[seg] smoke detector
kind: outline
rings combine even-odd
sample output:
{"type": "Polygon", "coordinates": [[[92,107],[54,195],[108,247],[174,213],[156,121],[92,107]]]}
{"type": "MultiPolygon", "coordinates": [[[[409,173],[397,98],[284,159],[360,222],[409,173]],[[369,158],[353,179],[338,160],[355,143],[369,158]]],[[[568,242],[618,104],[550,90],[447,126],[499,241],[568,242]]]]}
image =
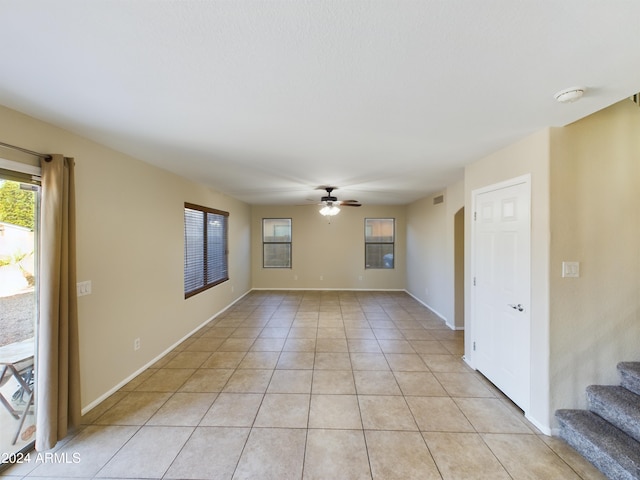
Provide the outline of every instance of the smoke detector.
{"type": "Polygon", "coordinates": [[[584,94],[587,88],[583,87],[572,87],[560,91],[555,94],[554,97],[558,102],[563,103],[571,103],[576,101],[580,99],[584,94]]]}

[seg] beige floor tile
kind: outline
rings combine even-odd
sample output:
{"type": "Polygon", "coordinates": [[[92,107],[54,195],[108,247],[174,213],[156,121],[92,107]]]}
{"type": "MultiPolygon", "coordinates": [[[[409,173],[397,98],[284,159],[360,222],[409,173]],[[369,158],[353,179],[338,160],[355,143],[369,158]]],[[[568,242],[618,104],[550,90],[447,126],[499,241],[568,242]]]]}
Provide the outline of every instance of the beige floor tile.
{"type": "Polygon", "coordinates": [[[440,322],[440,328],[435,330],[431,332],[433,336],[439,340],[464,340],[464,330],[452,330],[448,328],[442,328],[444,323],[440,322]]]}
{"type": "Polygon", "coordinates": [[[420,327],[421,328],[402,329],[402,332],[406,340],[409,340],[410,342],[417,341],[431,341],[436,339],[430,332],[420,327]]]}
{"type": "Polygon", "coordinates": [[[315,352],[311,352],[283,351],[280,355],[276,368],[279,369],[313,369],[315,360],[315,352]]]}
{"type": "Polygon", "coordinates": [[[81,421],[83,425],[87,425],[93,423],[108,410],[111,408],[124,398],[128,393],[128,392],[120,390],[111,395],[84,415],[82,417],[81,421]]]}
{"type": "Polygon", "coordinates": [[[173,394],[166,392],[129,392],[121,401],[117,403],[96,420],[95,424],[106,425],[142,425],[148,421],[173,394]]]}
{"type": "Polygon", "coordinates": [[[307,437],[303,480],[333,480],[338,479],[361,480],[372,479],[363,431],[354,430],[337,430],[309,429],[307,437]]]}
{"type": "Polygon", "coordinates": [[[197,426],[216,398],[218,393],[176,393],[148,420],[147,425],[178,426],[197,426]]]}
{"type": "Polygon", "coordinates": [[[351,364],[349,354],[345,352],[329,353],[317,352],[315,357],[314,370],[345,370],[351,368],[351,364]]]}
{"type": "Polygon", "coordinates": [[[276,370],[275,369],[266,393],[295,393],[310,394],[311,392],[312,378],[313,374],[312,370],[276,370]]]}
{"type": "Polygon", "coordinates": [[[474,373],[450,373],[444,374],[436,371],[434,374],[438,380],[451,397],[484,397],[495,398],[494,394],[478,379],[474,373]]]}
{"type": "Polygon", "coordinates": [[[481,434],[484,440],[511,476],[515,479],[529,479],[544,480],[548,479],[561,480],[579,480],[579,476],[553,451],[535,435],[501,434],[481,434]]]}
{"type": "Polygon", "coordinates": [[[265,351],[250,351],[245,356],[237,368],[242,369],[274,369],[278,361],[281,352],[265,351]]]}
{"type": "Polygon", "coordinates": [[[262,331],[262,328],[258,327],[238,327],[228,338],[235,338],[254,339],[258,337],[262,331]]]}
{"type": "Polygon", "coordinates": [[[359,352],[350,354],[352,366],[353,370],[391,370],[384,354],[380,353],[366,353],[359,352]]]}
{"type": "Polygon", "coordinates": [[[264,394],[238,393],[220,393],[211,407],[201,420],[200,426],[241,427],[249,427],[253,425],[259,408],[260,408],[264,394]]]}
{"type": "Polygon", "coordinates": [[[293,316],[290,317],[286,316],[279,316],[273,315],[275,316],[268,321],[263,332],[264,334],[266,330],[271,328],[286,329],[286,333],[285,338],[288,334],[288,330],[290,329],[293,322],[293,316]]]}
{"type": "Polygon", "coordinates": [[[347,339],[361,339],[376,340],[373,330],[371,328],[367,328],[347,327],[345,324],[345,335],[347,339]]]}
{"type": "Polygon", "coordinates": [[[163,368],[178,368],[197,369],[211,356],[211,352],[199,352],[183,351],[185,352],[180,352],[170,361],[163,368]]]}
{"type": "Polygon", "coordinates": [[[517,433],[530,434],[534,433],[522,420],[508,409],[499,399],[493,398],[454,398],[455,402],[477,431],[483,433],[517,433]]]}
{"type": "Polygon", "coordinates": [[[511,479],[498,460],[484,442],[478,433],[456,433],[422,432],[431,453],[444,480],[507,480],[511,479]]]}
{"type": "Polygon", "coordinates": [[[349,352],[354,353],[382,353],[382,351],[377,341],[378,340],[356,339],[347,339],[348,344],[349,352]]]}
{"type": "Polygon", "coordinates": [[[184,384],[180,389],[181,392],[198,392],[202,393],[211,392],[221,392],[235,370],[229,369],[215,369],[201,368],[196,371],[184,384]]]}
{"type": "Polygon", "coordinates": [[[287,338],[284,346],[283,351],[311,352],[315,352],[316,344],[316,338],[287,338]]]}
{"type": "Polygon", "coordinates": [[[295,428],[307,428],[308,422],[310,395],[300,394],[266,394],[263,400],[254,423],[254,427],[295,428]]]}
{"type": "Polygon", "coordinates": [[[286,339],[289,333],[290,328],[289,326],[283,327],[268,326],[263,329],[258,338],[273,338],[286,339]]]}
{"type": "Polygon", "coordinates": [[[463,340],[440,340],[443,346],[447,349],[449,353],[456,355],[464,355],[464,344],[463,340]]]}
{"type": "Polygon", "coordinates": [[[245,352],[214,352],[201,366],[201,368],[228,369],[235,369],[240,363],[246,354],[245,352]]]}
{"type": "Polygon", "coordinates": [[[195,352],[214,352],[223,344],[225,340],[221,338],[209,337],[202,337],[194,340],[184,347],[184,351],[195,352]]]}
{"type": "Polygon", "coordinates": [[[318,337],[316,343],[316,352],[328,353],[331,352],[348,352],[348,348],[346,339],[334,338],[324,338],[318,337]]]}
{"type": "Polygon", "coordinates": [[[342,429],[362,429],[362,423],[358,401],[356,395],[317,395],[315,394],[311,396],[311,401],[309,417],[309,428],[342,429]]]}
{"type": "MultiPolygon", "coordinates": [[[[42,479],[83,478],[115,476],[125,478],[161,476],[168,467],[166,478],[257,478],[384,478],[439,478],[431,455],[443,479],[576,478],[577,474],[588,480],[604,480],[601,474],[560,440],[542,436],[498,390],[461,360],[465,333],[448,329],[440,318],[402,292],[290,292],[252,292],[82,418],[86,427],[58,444],[58,450],[81,452],[83,464],[75,468],[61,464],[32,473],[42,479]]],[[[14,479],[29,474],[34,467],[10,472],[14,479]]]]}
{"type": "Polygon", "coordinates": [[[249,352],[281,352],[284,346],[286,339],[284,338],[257,338],[251,348],[249,352]]]}
{"type": "Polygon", "coordinates": [[[395,328],[373,328],[374,336],[379,340],[383,339],[384,340],[405,340],[404,336],[400,330],[394,327],[395,328]]]}
{"type": "Polygon", "coordinates": [[[227,338],[217,349],[217,351],[225,351],[248,352],[256,339],[253,338],[227,338]]]}
{"type": "Polygon", "coordinates": [[[448,355],[451,354],[440,341],[436,340],[409,340],[411,345],[417,353],[422,354],[444,354],[448,355]]]}
{"type": "Polygon", "coordinates": [[[382,350],[384,354],[391,353],[416,353],[410,343],[406,340],[384,339],[379,339],[378,341],[382,350]]]}
{"type": "Polygon", "coordinates": [[[315,339],[317,335],[317,327],[313,326],[296,326],[301,324],[301,323],[294,321],[294,326],[292,326],[290,330],[287,339],[315,339]]]}
{"type": "Polygon", "coordinates": [[[176,368],[167,369],[163,368],[158,370],[136,388],[136,391],[159,392],[177,392],[179,389],[195,371],[195,369],[174,369],[176,368]]]}
{"type": "Polygon", "coordinates": [[[428,371],[428,369],[421,357],[417,354],[385,354],[388,363],[390,367],[394,372],[399,371],[428,371]]]}
{"type": "Polygon", "coordinates": [[[103,478],[161,478],[166,472],[194,430],[192,427],[172,427],[151,426],[143,427],[131,438],[126,447],[120,450],[100,471],[97,476],[103,478]]]}
{"type": "Polygon", "coordinates": [[[606,480],[606,477],[595,467],[575,450],[560,438],[543,435],[539,435],[539,438],[545,443],[584,480],[606,480]]]}
{"type": "Polygon", "coordinates": [[[163,478],[170,479],[197,479],[226,480],[232,477],[241,453],[250,432],[249,428],[234,428],[198,427],[193,433],[163,478]]]}
{"type": "Polygon", "coordinates": [[[357,393],[360,395],[401,395],[401,391],[393,374],[391,371],[354,371],[353,374],[357,393]]]}
{"type": "Polygon", "coordinates": [[[460,356],[440,354],[420,354],[428,367],[432,372],[451,373],[470,373],[474,371],[464,362],[460,356]]]}
{"type": "MultiPolygon", "coordinates": [[[[118,391],[125,392],[133,391],[156,372],[158,371],[158,368],[149,368],[141,373],[121,387],[118,391]]],[[[165,362],[161,362],[164,364],[168,363],[169,359],[165,362]]],[[[175,355],[171,355],[172,359],[175,355]]],[[[156,363],[161,363],[160,361],[156,363]]]]}
{"type": "Polygon", "coordinates": [[[230,336],[236,328],[230,327],[222,327],[214,326],[206,329],[203,333],[201,337],[220,338],[226,338],[230,336]]]}
{"type": "Polygon", "coordinates": [[[232,479],[239,480],[243,479],[250,480],[290,480],[300,479],[302,475],[305,450],[306,431],[302,429],[266,428],[257,428],[252,430],[232,479]]]}
{"type": "Polygon", "coordinates": [[[396,371],[393,373],[401,390],[404,395],[415,396],[448,396],[447,393],[431,372],[418,372],[396,371]]]}
{"type": "Polygon", "coordinates": [[[412,414],[403,396],[363,395],[358,395],[358,399],[364,428],[370,430],[418,430],[418,428],[412,414]]]}
{"type": "Polygon", "coordinates": [[[355,394],[356,392],[352,370],[318,370],[313,373],[312,394],[355,394]]]}
{"type": "Polygon", "coordinates": [[[405,480],[410,479],[433,480],[440,480],[441,477],[422,436],[417,432],[377,431],[366,430],[365,434],[371,467],[374,480],[405,480]]]}
{"type": "Polygon", "coordinates": [[[346,339],[346,335],[345,332],[344,327],[340,326],[338,327],[325,327],[317,329],[317,338],[330,339],[346,339]]]}
{"type": "MultiPolygon", "coordinates": [[[[61,462],[50,462],[38,464],[32,472],[33,476],[58,478],[69,477],[81,477],[92,478],[129,440],[137,431],[139,427],[135,426],[88,426],[62,448],[55,452],[71,459],[71,463],[61,462]],[[73,458],[79,459],[74,463],[73,458]]],[[[37,454],[32,451],[32,456],[37,454]]]]}
{"type": "Polygon", "coordinates": [[[235,371],[226,384],[223,391],[231,393],[265,393],[271,378],[273,370],[263,369],[240,369],[235,371]]]}
{"type": "Polygon", "coordinates": [[[452,399],[448,397],[417,397],[407,396],[405,398],[414,417],[421,431],[452,432],[475,432],[472,426],[452,399]]]}

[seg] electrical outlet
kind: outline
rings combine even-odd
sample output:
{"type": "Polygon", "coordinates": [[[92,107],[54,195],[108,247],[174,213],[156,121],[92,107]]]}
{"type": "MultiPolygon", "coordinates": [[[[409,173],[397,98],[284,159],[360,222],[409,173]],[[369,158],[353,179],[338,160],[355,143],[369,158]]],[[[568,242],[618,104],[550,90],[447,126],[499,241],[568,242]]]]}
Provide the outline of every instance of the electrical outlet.
{"type": "Polygon", "coordinates": [[[136,351],[140,349],[141,347],[141,341],[139,337],[134,339],[134,351],[136,351]]]}

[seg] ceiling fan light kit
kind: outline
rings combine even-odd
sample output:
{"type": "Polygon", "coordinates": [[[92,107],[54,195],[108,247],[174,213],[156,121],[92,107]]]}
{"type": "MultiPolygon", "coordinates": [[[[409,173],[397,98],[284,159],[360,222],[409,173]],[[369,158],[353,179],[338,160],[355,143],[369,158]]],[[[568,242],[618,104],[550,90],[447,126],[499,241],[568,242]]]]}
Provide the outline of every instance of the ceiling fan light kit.
{"type": "Polygon", "coordinates": [[[321,203],[323,206],[319,211],[320,214],[324,216],[333,216],[337,215],[340,211],[338,205],[343,206],[351,206],[358,207],[362,205],[356,200],[349,200],[339,201],[336,196],[332,196],[332,191],[336,189],[336,187],[320,187],[326,191],[328,195],[321,197],[321,203]]]}
{"type": "Polygon", "coordinates": [[[336,206],[330,205],[327,205],[323,206],[319,211],[319,213],[324,216],[332,216],[336,215],[340,212],[340,208],[336,206]]]}

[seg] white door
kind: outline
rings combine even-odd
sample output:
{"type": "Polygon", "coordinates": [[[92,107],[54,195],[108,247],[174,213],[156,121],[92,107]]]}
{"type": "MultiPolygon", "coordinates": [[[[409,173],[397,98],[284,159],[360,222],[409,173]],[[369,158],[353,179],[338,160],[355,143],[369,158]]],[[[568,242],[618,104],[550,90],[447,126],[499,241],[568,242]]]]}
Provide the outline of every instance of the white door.
{"type": "Polygon", "coordinates": [[[474,266],[473,355],[475,367],[526,412],[529,407],[530,393],[530,177],[522,177],[509,184],[502,184],[477,191],[474,195],[474,223],[473,254],[474,266]]]}

